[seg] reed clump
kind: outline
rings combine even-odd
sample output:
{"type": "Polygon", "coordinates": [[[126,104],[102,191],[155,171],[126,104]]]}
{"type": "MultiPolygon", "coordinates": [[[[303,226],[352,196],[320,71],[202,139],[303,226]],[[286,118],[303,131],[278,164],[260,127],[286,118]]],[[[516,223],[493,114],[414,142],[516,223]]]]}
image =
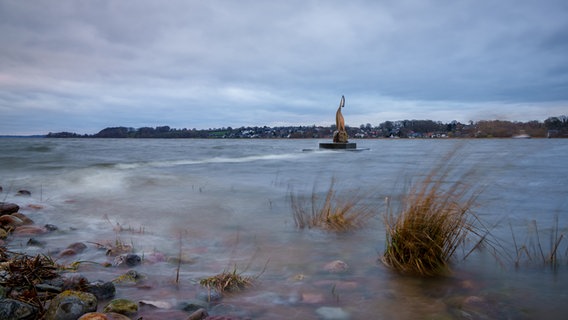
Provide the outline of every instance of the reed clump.
{"type": "Polygon", "coordinates": [[[253,285],[253,281],[258,277],[252,276],[243,276],[241,273],[237,272],[237,267],[235,266],[232,271],[226,270],[219,274],[206,278],[199,280],[200,285],[206,288],[210,289],[214,289],[221,293],[225,292],[229,292],[238,291],[244,289],[253,285]]]}
{"type": "Polygon", "coordinates": [[[344,232],[360,228],[364,226],[369,219],[376,215],[371,206],[363,204],[364,197],[358,194],[348,193],[344,193],[343,196],[339,196],[335,187],[335,179],[332,180],[323,200],[317,194],[314,189],[310,198],[303,197],[290,192],[290,199],[294,221],[297,228],[304,229],[318,228],[331,231],[344,232]]]}
{"type": "Polygon", "coordinates": [[[384,217],[386,229],[386,248],[381,260],[387,265],[400,273],[421,276],[432,276],[441,275],[449,271],[449,266],[452,257],[458,248],[463,242],[468,234],[474,234],[483,239],[475,223],[478,219],[471,210],[479,193],[468,188],[459,178],[453,182],[449,181],[449,175],[450,171],[448,163],[444,163],[435,168],[421,182],[411,185],[403,199],[398,213],[394,213],[390,205],[391,200],[387,199],[387,212],[384,217]]]}

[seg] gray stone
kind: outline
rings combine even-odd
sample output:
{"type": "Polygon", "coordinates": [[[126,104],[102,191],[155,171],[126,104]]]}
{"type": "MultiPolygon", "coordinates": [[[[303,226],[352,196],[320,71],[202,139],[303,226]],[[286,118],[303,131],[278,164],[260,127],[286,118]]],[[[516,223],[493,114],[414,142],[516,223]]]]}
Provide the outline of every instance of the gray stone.
{"type": "Polygon", "coordinates": [[[47,320],[75,320],[82,316],[83,314],[96,311],[98,301],[95,295],[85,292],[67,290],[56,296],[51,302],[48,308],[45,318],[47,320]]]}
{"type": "Polygon", "coordinates": [[[0,302],[0,319],[7,320],[30,320],[38,318],[38,309],[26,303],[17,300],[9,299],[2,299],[0,302]]]}
{"type": "Polygon", "coordinates": [[[115,296],[116,288],[113,282],[94,281],[96,282],[89,283],[87,286],[87,292],[94,294],[99,300],[106,300],[114,297],[115,296]]]}

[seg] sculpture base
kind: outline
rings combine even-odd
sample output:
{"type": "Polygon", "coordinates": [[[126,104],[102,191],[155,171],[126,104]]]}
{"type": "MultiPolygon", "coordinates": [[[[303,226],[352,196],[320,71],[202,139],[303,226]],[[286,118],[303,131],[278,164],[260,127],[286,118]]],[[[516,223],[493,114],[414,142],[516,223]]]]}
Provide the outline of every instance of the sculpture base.
{"type": "Polygon", "coordinates": [[[346,150],[357,149],[356,143],[320,143],[319,146],[320,149],[324,149],[341,150],[346,150]]]}

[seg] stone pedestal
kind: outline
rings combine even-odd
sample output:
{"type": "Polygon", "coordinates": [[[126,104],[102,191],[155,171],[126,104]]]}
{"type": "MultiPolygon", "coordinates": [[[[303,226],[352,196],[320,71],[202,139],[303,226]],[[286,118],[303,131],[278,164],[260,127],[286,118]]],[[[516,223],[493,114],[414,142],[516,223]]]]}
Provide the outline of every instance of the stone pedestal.
{"type": "Polygon", "coordinates": [[[342,150],[348,150],[355,149],[357,148],[356,143],[320,143],[319,146],[320,149],[342,150]]]}

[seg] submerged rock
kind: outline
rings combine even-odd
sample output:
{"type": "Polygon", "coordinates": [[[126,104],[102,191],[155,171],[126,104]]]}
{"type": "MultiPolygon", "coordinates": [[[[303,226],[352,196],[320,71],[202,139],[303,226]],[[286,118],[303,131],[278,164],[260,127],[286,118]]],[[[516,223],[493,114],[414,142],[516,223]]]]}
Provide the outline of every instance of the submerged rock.
{"type": "Polygon", "coordinates": [[[178,306],[178,308],[184,311],[189,312],[194,312],[200,309],[206,309],[210,306],[209,305],[206,301],[200,300],[190,300],[185,302],[181,302],[178,306]]]}
{"type": "Polygon", "coordinates": [[[103,312],[107,313],[108,312],[113,312],[126,315],[131,315],[135,314],[138,310],[138,304],[130,300],[120,298],[122,299],[115,299],[111,301],[104,307],[103,312]]]}
{"type": "Polygon", "coordinates": [[[113,266],[122,266],[133,267],[141,264],[142,260],[141,257],[135,254],[126,254],[118,256],[113,260],[113,266]]]}
{"type": "Polygon", "coordinates": [[[0,225],[4,228],[9,229],[16,228],[16,227],[24,225],[24,222],[19,218],[15,216],[11,215],[4,215],[0,216],[0,225]]]}
{"type": "Polygon", "coordinates": [[[11,215],[18,218],[23,222],[24,225],[29,225],[34,224],[34,221],[30,218],[25,215],[25,214],[18,212],[16,212],[11,215]]]}
{"type": "Polygon", "coordinates": [[[14,213],[18,211],[20,207],[17,204],[4,202],[0,202],[0,216],[14,213]]]}
{"type": "Polygon", "coordinates": [[[68,246],[67,248],[60,252],[59,256],[63,257],[64,256],[71,256],[75,255],[84,251],[87,247],[84,243],[80,242],[76,242],[68,246]]]}
{"type": "Polygon", "coordinates": [[[13,232],[14,235],[25,236],[38,235],[42,234],[47,233],[48,230],[42,227],[38,226],[32,226],[24,225],[16,228],[13,232]]]}
{"type": "Polygon", "coordinates": [[[106,300],[114,297],[116,292],[116,288],[114,284],[115,283],[110,282],[97,281],[93,282],[92,282],[87,285],[87,292],[94,294],[99,300],[106,300]]]}
{"type": "Polygon", "coordinates": [[[10,299],[0,299],[0,319],[7,320],[31,320],[39,318],[38,311],[35,307],[21,301],[10,299]]]}
{"type": "Polygon", "coordinates": [[[321,307],[316,310],[316,312],[322,319],[327,320],[346,320],[350,318],[350,317],[349,313],[348,313],[341,308],[337,307],[321,307]]]}
{"type": "Polygon", "coordinates": [[[47,320],[73,320],[77,319],[86,313],[96,311],[98,300],[93,294],[85,292],[67,290],[57,295],[51,302],[47,310],[45,318],[47,320]]]}
{"type": "Polygon", "coordinates": [[[43,227],[37,226],[20,226],[15,229],[14,228],[13,234],[16,236],[33,236],[35,235],[47,233],[47,229],[43,227]]]}
{"type": "Polygon", "coordinates": [[[28,190],[22,189],[24,190],[21,190],[17,191],[16,195],[19,196],[31,196],[31,192],[28,190]]]}
{"type": "Polygon", "coordinates": [[[192,313],[187,319],[188,320],[200,320],[204,319],[208,317],[208,314],[206,310],[202,308],[200,308],[192,313]]]}
{"type": "Polygon", "coordinates": [[[129,271],[111,281],[115,284],[129,285],[133,285],[136,284],[145,279],[145,276],[141,274],[134,270],[129,270],[129,271]]]}
{"type": "Polygon", "coordinates": [[[326,264],[324,267],[324,270],[331,273],[342,273],[347,272],[349,268],[348,264],[340,260],[336,260],[326,264]]]}
{"type": "Polygon", "coordinates": [[[58,227],[52,224],[48,224],[44,225],[44,228],[48,231],[54,231],[58,230],[58,227]]]}
{"type": "Polygon", "coordinates": [[[213,302],[220,301],[223,297],[222,293],[216,290],[212,289],[211,290],[203,291],[199,292],[196,296],[197,299],[207,302],[213,302]]]}

